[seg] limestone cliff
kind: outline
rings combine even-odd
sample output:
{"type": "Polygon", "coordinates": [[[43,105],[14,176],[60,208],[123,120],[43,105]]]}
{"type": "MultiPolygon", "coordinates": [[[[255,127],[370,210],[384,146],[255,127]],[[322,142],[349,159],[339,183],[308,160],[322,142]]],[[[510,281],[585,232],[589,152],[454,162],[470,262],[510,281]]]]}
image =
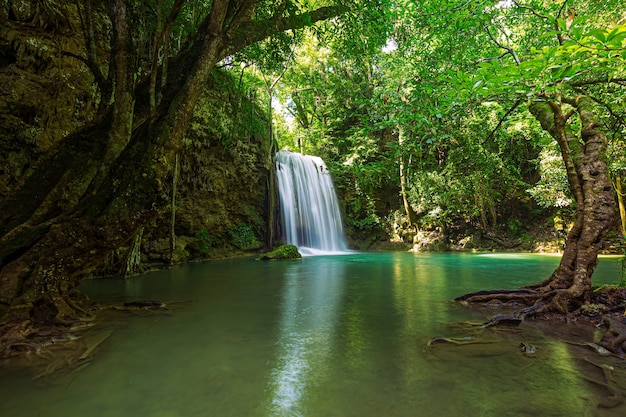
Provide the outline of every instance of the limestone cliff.
{"type": "MultiPolygon", "coordinates": [[[[208,88],[195,110],[194,118],[187,135],[184,149],[179,156],[179,164],[176,206],[176,241],[175,262],[190,259],[222,257],[246,251],[259,250],[265,238],[267,221],[267,186],[270,165],[270,145],[266,131],[266,122],[256,104],[234,85],[234,81],[227,73],[215,73],[215,85],[208,88]]],[[[143,250],[147,262],[158,262],[167,260],[169,256],[169,213],[165,213],[149,232],[143,250]]]]}

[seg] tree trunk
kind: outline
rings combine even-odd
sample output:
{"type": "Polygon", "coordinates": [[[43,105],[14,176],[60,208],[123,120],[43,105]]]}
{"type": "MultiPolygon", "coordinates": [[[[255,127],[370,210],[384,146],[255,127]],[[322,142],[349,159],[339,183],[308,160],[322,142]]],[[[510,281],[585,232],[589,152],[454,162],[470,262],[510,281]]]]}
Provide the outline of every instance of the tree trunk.
{"type": "Polygon", "coordinates": [[[273,16],[269,21],[255,21],[252,16],[256,2],[213,0],[210,12],[199,28],[192,46],[173,59],[155,119],[150,119],[149,78],[135,86],[134,78],[139,72],[131,55],[132,27],[128,25],[125,0],[114,0],[111,4],[111,20],[114,24],[112,47],[115,71],[115,101],[96,120],[71,134],[53,151],[26,174],[19,188],[0,202],[0,357],[9,356],[26,345],[23,341],[38,334],[38,329],[52,325],[70,326],[85,315],[70,291],[114,250],[128,243],[145,224],[167,209],[169,200],[162,185],[170,172],[174,157],[180,148],[195,105],[216,63],[225,57],[276,32],[303,27],[338,14],[342,9],[327,7],[289,17],[273,16]]]}
{"type": "MultiPolygon", "coordinates": [[[[407,220],[409,226],[412,227],[416,225],[415,218],[415,214],[408,200],[407,189],[406,176],[404,158],[401,154],[399,157],[399,170],[400,188],[400,192],[407,220]]],[[[404,139],[404,131],[402,129],[398,134],[399,147],[401,150],[403,145],[404,139]]]]}
{"type": "Polygon", "coordinates": [[[270,143],[270,152],[268,166],[269,175],[267,183],[268,197],[268,217],[267,228],[266,249],[270,250],[274,248],[277,227],[276,226],[277,221],[276,218],[277,207],[276,202],[277,201],[276,194],[276,170],[272,155],[274,148],[273,143],[270,143]]]}
{"type": "Polygon", "coordinates": [[[119,271],[119,275],[124,278],[128,278],[137,275],[141,273],[141,245],[143,233],[143,228],[140,228],[135,237],[131,241],[130,245],[125,258],[122,264],[121,270],[119,271]]]}
{"type": "Polygon", "coordinates": [[[619,209],[621,223],[622,229],[622,236],[626,238],[626,206],[624,200],[625,193],[624,193],[622,185],[621,175],[618,174],[616,177],[616,186],[615,186],[617,197],[619,209]]]}
{"type": "Polygon", "coordinates": [[[174,258],[176,242],[175,228],[176,214],[176,198],[177,188],[178,166],[178,154],[176,154],[174,158],[174,163],[172,177],[172,189],[171,193],[170,214],[170,240],[169,244],[170,248],[169,259],[169,265],[173,266],[174,262],[174,258]]]}
{"type": "Polygon", "coordinates": [[[567,170],[569,183],[576,200],[576,209],[573,226],[568,235],[562,258],[559,265],[549,278],[540,283],[524,287],[522,292],[482,292],[467,294],[457,299],[471,303],[479,303],[497,300],[505,303],[512,302],[530,305],[530,309],[519,310],[524,313],[552,311],[562,313],[571,313],[589,300],[591,289],[591,277],[598,261],[598,254],[615,220],[616,209],[607,167],[604,158],[607,142],[605,135],[599,130],[594,118],[592,103],[589,98],[582,96],[569,102],[578,114],[582,128],[580,132],[580,147],[567,122],[573,112],[563,115],[560,104],[543,102],[531,104],[531,112],[541,124],[559,143],[567,170]]]}

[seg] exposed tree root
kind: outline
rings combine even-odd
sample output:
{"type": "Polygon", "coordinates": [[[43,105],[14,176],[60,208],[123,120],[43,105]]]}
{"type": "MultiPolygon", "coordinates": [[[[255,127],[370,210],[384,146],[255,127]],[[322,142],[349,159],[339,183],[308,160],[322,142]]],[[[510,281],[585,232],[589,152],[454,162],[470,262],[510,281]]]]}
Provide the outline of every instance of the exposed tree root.
{"type": "Polygon", "coordinates": [[[141,300],[121,302],[104,305],[99,305],[83,303],[76,316],[72,318],[66,317],[62,325],[56,319],[46,323],[36,323],[32,320],[15,320],[0,327],[0,359],[5,359],[5,363],[32,369],[34,373],[34,379],[53,383],[55,377],[66,375],[67,371],[78,372],[89,364],[93,357],[111,336],[121,314],[143,315],[170,314],[173,307],[187,301],[165,302],[157,300],[141,300]]]}
{"type": "Polygon", "coordinates": [[[626,325],[623,320],[621,320],[613,316],[605,315],[603,318],[603,323],[608,329],[605,333],[602,339],[598,344],[611,352],[620,354],[622,357],[626,351],[626,325]]]}
{"type": "Polygon", "coordinates": [[[494,341],[478,339],[471,336],[452,338],[438,336],[433,338],[428,341],[427,346],[428,348],[432,348],[434,344],[441,343],[446,343],[456,345],[481,344],[495,343],[494,341]]]}
{"type": "Polygon", "coordinates": [[[581,318],[592,319],[605,329],[605,333],[600,342],[596,346],[604,348],[612,353],[623,357],[626,352],[626,316],[624,312],[626,305],[626,289],[609,287],[604,287],[591,294],[588,302],[582,302],[580,292],[577,288],[558,288],[554,281],[547,280],[539,284],[514,290],[502,290],[478,291],[463,295],[454,300],[466,306],[482,306],[513,310],[509,313],[495,315],[485,322],[478,325],[485,327],[504,325],[516,325],[527,319],[543,314],[548,317],[562,317],[567,321],[581,318]]]}
{"type": "Polygon", "coordinates": [[[599,364],[584,357],[584,361],[596,367],[602,371],[602,376],[604,380],[600,380],[592,378],[584,374],[581,375],[582,379],[588,382],[600,387],[610,394],[597,404],[599,408],[613,408],[621,405],[624,401],[624,394],[613,377],[614,368],[612,366],[605,364],[599,364]]]}

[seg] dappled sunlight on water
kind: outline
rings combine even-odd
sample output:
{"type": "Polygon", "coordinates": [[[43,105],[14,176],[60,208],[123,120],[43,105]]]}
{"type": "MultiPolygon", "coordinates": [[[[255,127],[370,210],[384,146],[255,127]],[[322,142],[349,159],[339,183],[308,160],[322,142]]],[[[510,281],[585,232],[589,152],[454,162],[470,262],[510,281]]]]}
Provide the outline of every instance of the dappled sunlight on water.
{"type": "MultiPolygon", "coordinates": [[[[188,265],[130,280],[87,281],[81,288],[94,299],[124,301],[152,298],[178,304],[170,313],[145,316],[116,316],[113,333],[86,367],[60,375],[31,381],[31,374],[4,366],[0,371],[0,416],[46,416],[312,416],[616,416],[625,413],[624,404],[611,408],[597,408],[608,392],[581,373],[581,360],[568,344],[551,339],[529,323],[514,329],[483,329],[470,324],[484,321],[486,314],[462,308],[450,301],[465,292],[488,288],[518,287],[547,277],[558,263],[558,258],[532,255],[372,253],[355,253],[334,257],[320,256],[285,262],[258,262],[249,258],[188,265]],[[531,343],[538,351],[529,357],[520,352],[520,343],[531,343]],[[436,335],[463,343],[427,343],[436,335]]],[[[595,280],[599,283],[618,281],[616,258],[601,261],[595,280]]],[[[597,357],[600,366],[608,359],[597,357]]]]}

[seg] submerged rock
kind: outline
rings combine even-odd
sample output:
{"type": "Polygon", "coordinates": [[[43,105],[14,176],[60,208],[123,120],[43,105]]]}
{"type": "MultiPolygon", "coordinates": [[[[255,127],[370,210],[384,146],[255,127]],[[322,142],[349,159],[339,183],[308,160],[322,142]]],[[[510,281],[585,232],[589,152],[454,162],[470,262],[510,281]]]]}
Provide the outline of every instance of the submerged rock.
{"type": "Polygon", "coordinates": [[[529,343],[524,342],[520,342],[520,350],[524,355],[528,356],[532,356],[536,354],[537,350],[535,346],[529,343]]]}
{"type": "Polygon", "coordinates": [[[280,246],[269,252],[263,254],[257,259],[262,260],[287,259],[301,259],[302,256],[295,245],[288,244],[280,246]]]}

